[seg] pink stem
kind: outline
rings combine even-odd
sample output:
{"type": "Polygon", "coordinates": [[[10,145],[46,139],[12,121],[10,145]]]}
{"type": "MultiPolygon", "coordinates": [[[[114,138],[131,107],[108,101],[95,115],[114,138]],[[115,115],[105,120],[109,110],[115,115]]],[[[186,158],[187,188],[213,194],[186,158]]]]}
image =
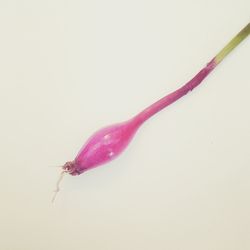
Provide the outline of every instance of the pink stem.
{"type": "Polygon", "coordinates": [[[141,124],[155,114],[163,109],[167,106],[178,100],[180,98],[185,95],[190,91],[191,91],[200,84],[203,80],[217,65],[217,64],[214,57],[205,67],[194,76],[191,80],[181,87],[175,91],[162,98],[158,101],[154,103],[138,114],[134,119],[140,124],[141,124]]]}

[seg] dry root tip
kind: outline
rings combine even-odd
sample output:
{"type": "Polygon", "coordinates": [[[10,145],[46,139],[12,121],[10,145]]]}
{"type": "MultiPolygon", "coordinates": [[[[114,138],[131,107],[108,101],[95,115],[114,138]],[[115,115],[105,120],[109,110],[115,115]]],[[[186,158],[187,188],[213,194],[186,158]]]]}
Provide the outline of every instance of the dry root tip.
{"type": "Polygon", "coordinates": [[[57,195],[60,190],[60,186],[59,186],[64,176],[64,174],[68,171],[63,170],[60,175],[58,180],[56,184],[56,188],[54,192],[53,199],[52,197],[52,202],[53,204],[55,200],[57,195]]]}

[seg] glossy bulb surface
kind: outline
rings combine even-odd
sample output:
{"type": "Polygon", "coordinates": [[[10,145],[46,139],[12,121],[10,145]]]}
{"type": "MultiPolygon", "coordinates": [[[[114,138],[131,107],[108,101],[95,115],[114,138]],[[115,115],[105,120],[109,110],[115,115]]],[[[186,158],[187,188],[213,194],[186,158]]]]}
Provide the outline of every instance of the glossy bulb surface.
{"type": "Polygon", "coordinates": [[[71,175],[78,175],[88,170],[98,166],[106,163],[114,159],[123,152],[128,145],[131,140],[139,127],[139,124],[136,119],[131,119],[131,120],[124,122],[108,126],[101,129],[96,132],[89,138],[85,144],[81,149],[76,157],[74,161],[66,163],[63,168],[71,175]]]}

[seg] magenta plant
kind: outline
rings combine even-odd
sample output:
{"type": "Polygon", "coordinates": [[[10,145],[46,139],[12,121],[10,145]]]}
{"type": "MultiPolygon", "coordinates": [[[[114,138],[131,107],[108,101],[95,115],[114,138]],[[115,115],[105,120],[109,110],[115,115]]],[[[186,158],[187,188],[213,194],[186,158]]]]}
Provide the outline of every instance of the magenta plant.
{"type": "Polygon", "coordinates": [[[124,151],[139,128],[145,121],[161,110],[174,102],[191,91],[200,84],[203,80],[226,56],[242,41],[250,34],[250,22],[214,57],[214,58],[188,82],[180,88],[164,97],[151,105],[130,120],[106,127],[93,134],[81,149],[74,160],[64,164],[61,176],[58,182],[56,192],[59,192],[59,183],[65,173],[75,176],[75,175],[79,175],[88,170],[106,163],[114,159],[124,151]]]}

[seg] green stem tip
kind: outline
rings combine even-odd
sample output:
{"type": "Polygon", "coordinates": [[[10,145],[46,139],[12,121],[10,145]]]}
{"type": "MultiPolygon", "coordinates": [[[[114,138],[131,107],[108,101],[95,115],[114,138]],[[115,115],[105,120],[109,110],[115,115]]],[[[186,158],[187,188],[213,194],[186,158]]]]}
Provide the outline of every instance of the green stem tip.
{"type": "Polygon", "coordinates": [[[216,64],[219,64],[232,50],[246,38],[250,33],[250,23],[248,23],[231,41],[216,55],[215,60],[216,64]]]}

